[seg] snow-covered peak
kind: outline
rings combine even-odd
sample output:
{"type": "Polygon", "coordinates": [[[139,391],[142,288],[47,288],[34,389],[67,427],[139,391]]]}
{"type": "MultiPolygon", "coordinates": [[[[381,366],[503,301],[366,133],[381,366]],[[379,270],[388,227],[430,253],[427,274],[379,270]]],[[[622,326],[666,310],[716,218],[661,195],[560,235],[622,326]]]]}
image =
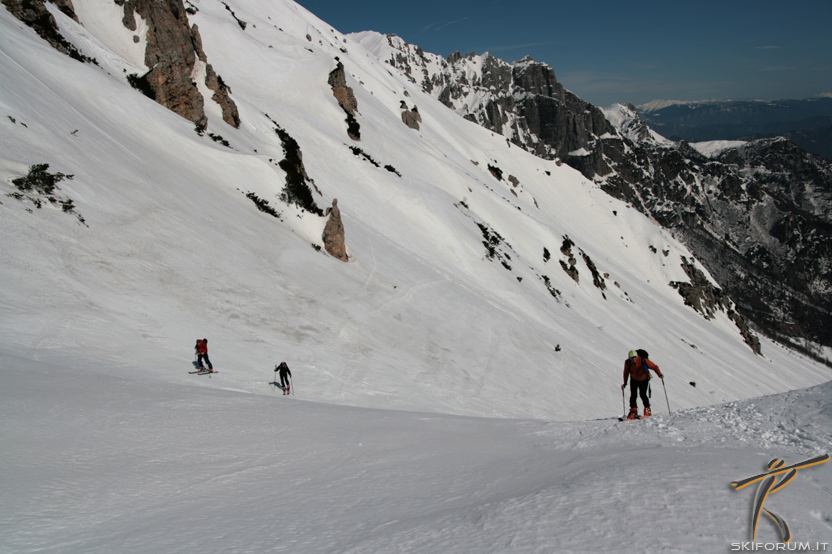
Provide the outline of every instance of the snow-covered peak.
{"type": "Polygon", "coordinates": [[[748,143],[746,141],[711,141],[692,143],[690,145],[699,152],[707,157],[713,158],[717,157],[724,152],[728,150],[740,147],[748,143]]]}
{"type": "Polygon", "coordinates": [[[637,109],[645,113],[653,112],[672,106],[698,106],[709,101],[693,101],[671,100],[659,100],[656,100],[637,106],[637,109]]]}
{"type": "Polygon", "coordinates": [[[636,143],[648,142],[652,144],[668,147],[673,146],[675,142],[665,138],[650,128],[641,118],[636,108],[631,104],[615,104],[606,108],[602,108],[602,111],[609,122],[624,136],[636,143]]]}

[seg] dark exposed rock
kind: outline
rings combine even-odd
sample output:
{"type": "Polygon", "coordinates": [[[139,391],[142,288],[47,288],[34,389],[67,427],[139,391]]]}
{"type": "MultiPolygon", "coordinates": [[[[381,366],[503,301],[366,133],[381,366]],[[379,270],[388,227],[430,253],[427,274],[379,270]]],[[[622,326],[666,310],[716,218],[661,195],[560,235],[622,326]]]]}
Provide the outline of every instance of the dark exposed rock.
{"type": "Polygon", "coordinates": [[[222,2],[226,9],[232,16],[238,24],[242,30],[245,30],[247,26],[247,22],[243,21],[244,20],[239,19],[235,13],[227,3],[223,2],[222,2]]]}
{"type": "Polygon", "coordinates": [[[714,318],[717,311],[726,311],[730,305],[730,300],[725,292],[711,283],[703,272],[683,257],[682,262],[682,267],[690,279],[690,283],[678,282],[671,282],[670,285],[678,290],[686,304],[709,320],[714,318]]]}
{"type": "Polygon", "coordinates": [[[347,115],[346,121],[348,125],[347,133],[350,138],[357,141],[360,140],[360,126],[355,118],[355,114],[358,109],[358,104],[353,91],[346,83],[346,77],[343,64],[339,61],[335,69],[329,74],[328,83],[331,87],[335,98],[338,103],[347,115]]]}
{"type": "MultiPolygon", "coordinates": [[[[79,61],[86,62],[95,62],[95,60],[84,55],[73,45],[66,40],[61,33],[54,18],[44,5],[44,0],[0,0],[11,14],[31,28],[42,38],[59,51],[79,61]]],[[[54,2],[63,13],[77,21],[76,15],[71,0],[55,0],[54,2]]]]}
{"type": "Polygon", "coordinates": [[[71,198],[63,198],[57,191],[61,188],[57,185],[64,180],[71,180],[75,177],[60,172],[48,173],[49,164],[42,163],[30,166],[29,173],[25,176],[13,179],[12,183],[20,191],[6,195],[18,200],[31,202],[38,210],[47,205],[60,206],[62,212],[75,215],[80,223],[88,227],[85,220],[81,214],[76,212],[74,202],[71,198]]]}
{"type": "Polygon", "coordinates": [[[635,142],[622,137],[618,146],[603,140],[613,173],[605,177],[594,176],[608,193],[629,202],[655,219],[686,244],[736,303],[737,309],[770,336],[803,337],[821,344],[832,345],[832,222],[832,162],[803,152],[787,141],[775,139],[756,141],[728,151],[713,159],[705,157],[683,142],[668,147],[645,139],[635,142]]]}
{"type": "Polygon", "coordinates": [[[329,74],[328,83],[332,88],[335,97],[341,107],[350,115],[354,115],[358,108],[357,101],[351,88],[346,83],[346,77],[344,67],[342,63],[338,62],[336,68],[329,74]]]}
{"type": "Polygon", "coordinates": [[[759,339],[751,331],[746,320],[733,309],[733,304],[726,293],[721,289],[713,285],[707,278],[704,273],[684,257],[682,257],[682,267],[689,278],[691,283],[677,282],[671,282],[670,285],[677,289],[687,305],[691,307],[708,319],[713,319],[717,311],[723,311],[736,324],[742,335],[744,340],[757,355],[762,354],[759,339]]]}
{"type": "Polygon", "coordinates": [[[53,3],[58,7],[60,11],[77,22],[79,22],[76,13],[75,15],[74,7],[71,0],[49,0],[53,3]]]}
{"type": "Polygon", "coordinates": [[[281,140],[285,158],[279,162],[278,166],[286,172],[286,183],[280,197],[282,201],[288,204],[293,204],[303,209],[320,216],[324,215],[323,211],[319,208],[314,200],[310,184],[314,187],[319,194],[313,180],[308,176],[303,163],[301,149],[297,142],[288,132],[272,121],[276,126],[275,131],[281,140]]]}
{"type": "Polygon", "coordinates": [[[576,266],[577,261],[572,252],[572,248],[575,243],[567,236],[563,236],[564,240],[560,249],[562,254],[567,257],[566,261],[560,259],[560,264],[562,268],[576,283],[580,283],[579,272],[576,266]]]}
{"type": "Polygon", "coordinates": [[[486,259],[491,260],[498,260],[504,268],[510,271],[513,269],[510,264],[511,258],[509,251],[513,250],[512,248],[499,233],[484,222],[476,222],[483,236],[482,243],[486,250],[486,259]]]}
{"type": "Polygon", "coordinates": [[[207,64],[206,69],[206,79],[205,83],[209,90],[214,91],[213,100],[221,107],[224,121],[233,127],[238,128],[241,122],[238,110],[236,105],[230,97],[231,90],[216,73],[211,64],[207,64]]]}
{"type": "Polygon", "coordinates": [[[597,269],[597,268],[591,258],[585,252],[581,251],[582,257],[593,278],[593,285],[603,292],[606,288],[606,284],[604,279],[597,269]]]}
{"type": "Polygon", "coordinates": [[[493,177],[499,181],[502,181],[503,177],[503,173],[501,169],[497,166],[494,166],[490,164],[488,164],[488,168],[493,177]]]}
{"type": "Polygon", "coordinates": [[[253,202],[260,211],[268,214],[278,219],[281,219],[281,214],[277,210],[272,207],[268,201],[259,197],[253,192],[249,192],[244,194],[248,198],[253,202]]]}

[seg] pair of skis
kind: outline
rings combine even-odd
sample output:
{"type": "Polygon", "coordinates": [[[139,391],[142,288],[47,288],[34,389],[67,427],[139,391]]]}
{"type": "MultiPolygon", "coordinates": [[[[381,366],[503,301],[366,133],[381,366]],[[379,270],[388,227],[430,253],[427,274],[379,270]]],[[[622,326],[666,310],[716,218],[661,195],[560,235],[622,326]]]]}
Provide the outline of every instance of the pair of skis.
{"type": "Polygon", "coordinates": [[[635,420],[646,419],[652,416],[638,416],[638,415],[633,418],[628,418],[630,417],[624,416],[618,417],[618,420],[621,421],[635,420]]]}
{"type": "Polygon", "coordinates": [[[217,373],[219,372],[216,370],[212,370],[202,369],[200,370],[187,372],[190,374],[204,375],[208,374],[217,373]]]}

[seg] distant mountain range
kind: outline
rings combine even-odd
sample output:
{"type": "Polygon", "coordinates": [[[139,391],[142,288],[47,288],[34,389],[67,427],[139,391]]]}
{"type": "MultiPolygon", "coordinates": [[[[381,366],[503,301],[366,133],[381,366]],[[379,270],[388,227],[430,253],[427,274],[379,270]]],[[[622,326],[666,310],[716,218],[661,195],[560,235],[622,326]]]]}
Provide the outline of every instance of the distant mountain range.
{"type": "Polygon", "coordinates": [[[671,139],[692,142],[719,140],[752,140],[782,136],[791,140],[804,150],[832,159],[832,94],[825,94],[817,97],[800,100],[759,101],[755,100],[739,101],[735,100],[690,102],[657,100],[637,107],[640,117],[660,134],[671,139]]]}

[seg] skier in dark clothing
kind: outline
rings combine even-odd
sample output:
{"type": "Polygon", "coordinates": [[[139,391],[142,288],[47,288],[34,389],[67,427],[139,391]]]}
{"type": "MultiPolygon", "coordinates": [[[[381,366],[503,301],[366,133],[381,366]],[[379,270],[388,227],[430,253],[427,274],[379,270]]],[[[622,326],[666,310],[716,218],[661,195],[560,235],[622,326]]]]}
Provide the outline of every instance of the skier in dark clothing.
{"type": "Polygon", "coordinates": [[[290,382],[289,378],[292,374],[288,366],[284,360],[280,365],[275,367],[274,372],[279,372],[281,388],[283,389],[284,396],[290,393],[290,382]]]}
{"type": "Polygon", "coordinates": [[[624,384],[621,387],[623,391],[627,385],[627,381],[629,376],[631,389],[630,404],[630,411],[626,419],[638,419],[637,399],[640,395],[644,408],[644,417],[651,417],[650,401],[647,393],[650,376],[649,371],[651,368],[663,381],[663,375],[658,366],[648,359],[646,353],[642,356],[636,350],[631,350],[625,363],[623,375],[624,384]]]}
{"type": "Polygon", "coordinates": [[[197,356],[198,368],[200,371],[204,371],[205,369],[203,362],[203,358],[207,366],[209,371],[213,371],[213,367],[211,362],[208,357],[207,346],[207,338],[196,341],[196,345],[195,348],[197,356]]]}

